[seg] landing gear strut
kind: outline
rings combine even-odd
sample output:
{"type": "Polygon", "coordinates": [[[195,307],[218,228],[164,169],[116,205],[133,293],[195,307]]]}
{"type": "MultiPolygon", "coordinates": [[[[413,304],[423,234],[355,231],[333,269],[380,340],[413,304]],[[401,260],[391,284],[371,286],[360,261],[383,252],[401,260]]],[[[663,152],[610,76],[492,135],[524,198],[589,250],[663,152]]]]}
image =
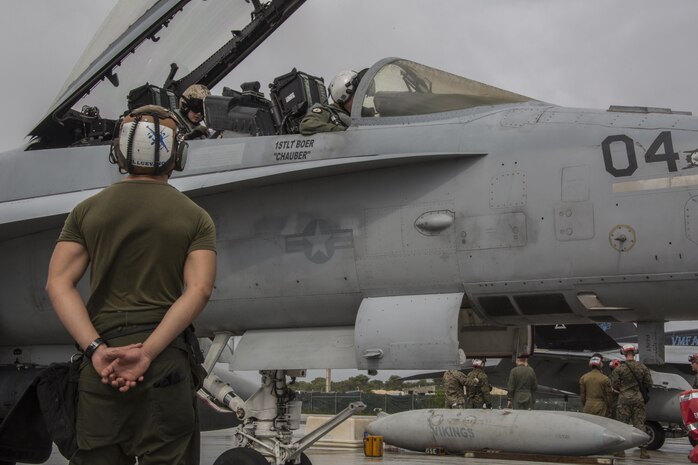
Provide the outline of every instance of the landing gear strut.
{"type": "Polygon", "coordinates": [[[333,417],[326,423],[297,441],[293,442],[293,431],[299,429],[302,402],[295,399],[295,392],[288,387],[286,377],[304,376],[304,370],[261,370],[262,387],[245,401],[236,396],[232,388],[213,374],[211,370],[227,342],[230,334],[217,334],[203,365],[209,374],[205,380],[203,389],[209,396],[233,411],[242,422],[234,431],[234,448],[227,451],[217,459],[214,465],[266,465],[270,463],[277,465],[295,464],[310,465],[310,460],[303,452],[326,434],[355,413],[364,409],[366,405],[361,402],[355,402],[333,417]]]}

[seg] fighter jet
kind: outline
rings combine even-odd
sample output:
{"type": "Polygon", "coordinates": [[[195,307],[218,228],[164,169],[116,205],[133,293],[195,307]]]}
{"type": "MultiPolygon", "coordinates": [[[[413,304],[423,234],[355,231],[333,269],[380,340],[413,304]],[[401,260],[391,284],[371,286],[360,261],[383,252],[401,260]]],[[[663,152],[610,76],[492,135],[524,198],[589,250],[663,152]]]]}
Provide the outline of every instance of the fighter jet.
{"type": "MultiPolygon", "coordinates": [[[[208,380],[207,392],[247,422],[236,436],[236,445],[253,447],[275,463],[307,461],[303,453],[316,436],[291,444],[291,434],[300,412],[286,381],[310,368],[425,369],[457,367],[459,348],[469,355],[507,356],[532,349],[531,324],[637,321],[643,357],[662,361],[663,321],[694,319],[695,286],[698,279],[698,170],[693,158],[680,155],[698,149],[698,118],[671,109],[621,106],[600,110],[564,108],[400,58],[385,58],[369,68],[355,90],[350,128],[343,132],[302,136],[296,129],[307,108],[327,98],[323,80],[295,69],[273,81],[268,99],[254,82],[205,100],[205,118],[221,138],[190,141],[188,167],[170,181],[211,213],[218,230],[218,279],[210,304],[196,324],[198,335],[215,339],[206,364],[211,368],[231,336],[241,336],[230,365],[235,370],[262,370],[264,388],[244,401],[216,377],[208,380]],[[249,431],[265,432],[262,440],[249,431]]],[[[90,46],[71,79],[31,133],[33,140],[23,149],[0,154],[0,357],[3,418],[21,395],[17,387],[27,368],[69,358],[72,343],[51,309],[43,288],[50,254],[66,214],[80,201],[121,178],[107,161],[113,130],[120,115],[139,104],[154,103],[172,108],[185,87],[196,82],[212,87],[303,4],[302,0],[199,2],[161,0],[128,5],[90,46]],[[204,8],[211,22],[205,46],[190,38],[204,8]],[[220,45],[208,40],[222,30],[231,35],[220,45]]]]}

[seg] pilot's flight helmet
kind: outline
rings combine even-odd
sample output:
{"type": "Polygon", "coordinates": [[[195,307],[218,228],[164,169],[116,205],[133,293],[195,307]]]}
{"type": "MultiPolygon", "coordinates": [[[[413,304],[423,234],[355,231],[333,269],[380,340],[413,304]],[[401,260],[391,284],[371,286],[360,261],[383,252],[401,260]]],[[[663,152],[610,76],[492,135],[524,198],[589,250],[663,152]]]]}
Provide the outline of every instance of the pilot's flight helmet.
{"type": "Polygon", "coordinates": [[[634,345],[630,344],[624,344],[620,350],[620,353],[625,356],[628,352],[632,352],[633,354],[637,353],[637,349],[634,345]]]}
{"type": "Polygon", "coordinates": [[[331,81],[328,87],[329,92],[334,102],[341,105],[350,99],[359,83],[359,78],[357,72],[350,70],[345,70],[339,72],[331,81]]]}
{"type": "Polygon", "coordinates": [[[692,363],[698,363],[698,353],[694,353],[688,357],[689,362],[692,363]]]}
{"type": "Polygon", "coordinates": [[[192,84],[182,94],[179,101],[179,107],[185,113],[190,110],[194,112],[203,113],[203,100],[211,94],[210,90],[205,86],[201,84],[192,84]]]}
{"type": "Polygon", "coordinates": [[[118,125],[117,133],[112,142],[112,150],[110,154],[110,161],[118,165],[121,171],[132,174],[151,175],[169,174],[173,169],[180,171],[185,168],[188,145],[180,138],[185,131],[180,131],[175,115],[163,107],[152,105],[147,105],[134,110],[128,115],[121,119],[118,125]]]}
{"type": "Polygon", "coordinates": [[[589,361],[589,366],[592,367],[597,367],[599,368],[603,366],[603,363],[601,357],[597,356],[592,356],[589,361]]]}
{"type": "Polygon", "coordinates": [[[473,358],[472,363],[473,368],[481,368],[485,366],[484,360],[480,359],[474,359],[473,358]]]}
{"type": "Polygon", "coordinates": [[[610,361],[609,366],[612,370],[613,369],[617,368],[621,364],[620,360],[615,359],[610,361]]]}

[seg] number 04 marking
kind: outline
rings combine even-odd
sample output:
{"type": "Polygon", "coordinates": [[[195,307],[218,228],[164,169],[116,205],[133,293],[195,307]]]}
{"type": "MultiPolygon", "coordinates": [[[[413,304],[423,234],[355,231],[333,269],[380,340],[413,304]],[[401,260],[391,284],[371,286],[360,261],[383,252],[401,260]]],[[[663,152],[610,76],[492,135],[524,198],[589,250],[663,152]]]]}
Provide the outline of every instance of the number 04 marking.
{"type": "MultiPolygon", "coordinates": [[[[615,177],[622,177],[631,176],[636,170],[638,166],[634,145],[634,141],[629,137],[625,135],[614,135],[606,138],[602,143],[602,148],[605,167],[608,172],[615,177]],[[614,164],[611,152],[611,143],[624,143],[628,163],[625,168],[617,168],[614,164]]],[[[679,154],[674,151],[672,139],[670,131],[662,131],[652,143],[645,154],[645,160],[648,163],[661,162],[666,162],[669,172],[673,172],[677,171],[676,160],[679,160],[679,154]],[[661,147],[663,147],[663,153],[658,153],[661,147]]]]}

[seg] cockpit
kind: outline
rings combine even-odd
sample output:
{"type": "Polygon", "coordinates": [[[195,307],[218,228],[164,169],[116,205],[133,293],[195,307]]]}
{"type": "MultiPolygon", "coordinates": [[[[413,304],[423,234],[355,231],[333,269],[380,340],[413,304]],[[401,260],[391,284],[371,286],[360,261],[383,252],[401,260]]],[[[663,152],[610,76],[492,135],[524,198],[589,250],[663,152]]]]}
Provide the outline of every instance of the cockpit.
{"type": "MultiPolygon", "coordinates": [[[[120,22],[102,30],[103,36],[94,40],[45,117],[30,133],[35,139],[28,149],[36,149],[105,144],[110,142],[119,117],[129,110],[145,104],[154,104],[174,109],[182,92],[191,84],[202,84],[212,89],[266,37],[300,6],[304,0],[271,0],[267,2],[236,0],[213,0],[195,3],[149,0],[137,8],[131,8],[131,2],[124,4],[121,13],[113,15],[120,22]],[[230,39],[231,20],[235,27],[230,39]],[[200,40],[204,28],[206,41],[200,40]],[[251,16],[245,12],[253,7],[251,16]]],[[[485,106],[525,102],[529,98],[404,59],[388,58],[373,65],[364,75],[356,90],[351,117],[353,126],[394,123],[399,119],[439,114],[485,106]]],[[[326,103],[328,97],[324,79],[295,69],[270,82],[267,97],[258,81],[243,83],[239,89],[223,88],[221,93],[204,99],[204,118],[208,126],[223,137],[280,135],[298,133],[301,119],[312,105],[326,103]]]]}
{"type": "MultiPolygon", "coordinates": [[[[357,89],[354,101],[363,102],[351,115],[360,125],[361,118],[394,118],[429,115],[478,107],[523,102],[531,100],[527,97],[500,89],[404,59],[388,58],[379,62],[366,72],[357,89]]],[[[256,82],[242,84],[240,92],[225,87],[222,97],[214,96],[209,97],[204,101],[206,123],[214,130],[237,132],[250,135],[298,134],[300,122],[310,107],[317,103],[326,103],[327,97],[323,79],[295,70],[275,79],[270,85],[270,100],[266,99],[260,91],[260,84],[256,82]]]]}
{"type": "MultiPolygon", "coordinates": [[[[353,107],[352,118],[360,125],[367,118],[393,119],[437,114],[479,107],[530,101],[530,98],[404,59],[388,58],[377,63],[366,72],[356,91],[355,101],[362,103],[353,107]]],[[[242,83],[240,90],[224,87],[221,95],[211,95],[204,100],[204,118],[208,127],[220,137],[262,136],[298,133],[301,120],[312,105],[326,103],[328,98],[324,79],[295,69],[278,77],[269,86],[269,99],[262,91],[258,81],[242,83]]],[[[90,145],[107,142],[110,138],[109,132],[117,120],[106,120],[99,117],[99,108],[84,106],[81,112],[73,111],[72,116],[82,127],[91,128],[88,133],[69,145],[90,145]],[[94,139],[89,138],[90,133],[100,135],[94,139]]],[[[149,103],[175,110],[178,98],[173,91],[150,84],[145,84],[129,91],[124,107],[130,110],[149,103]]],[[[370,124],[381,124],[374,120],[370,124]]]]}

